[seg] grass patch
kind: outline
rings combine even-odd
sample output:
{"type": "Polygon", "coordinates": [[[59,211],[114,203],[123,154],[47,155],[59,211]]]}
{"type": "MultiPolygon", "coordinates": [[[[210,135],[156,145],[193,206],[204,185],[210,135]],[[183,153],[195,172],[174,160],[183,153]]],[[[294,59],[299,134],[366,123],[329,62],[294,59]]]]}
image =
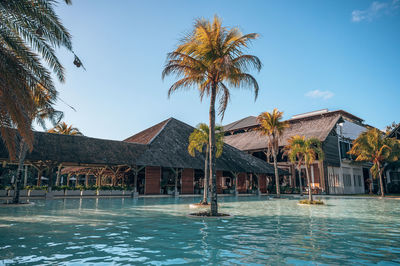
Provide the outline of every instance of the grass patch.
{"type": "Polygon", "coordinates": [[[315,205],[324,205],[324,202],[320,200],[313,200],[311,201],[307,199],[303,199],[305,200],[300,200],[299,202],[300,204],[315,205]]]}

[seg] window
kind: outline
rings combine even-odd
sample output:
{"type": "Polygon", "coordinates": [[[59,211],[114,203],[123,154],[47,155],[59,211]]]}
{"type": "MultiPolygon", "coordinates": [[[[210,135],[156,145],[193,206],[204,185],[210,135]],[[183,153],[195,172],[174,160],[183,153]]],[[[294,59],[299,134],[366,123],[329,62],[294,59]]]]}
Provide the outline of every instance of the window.
{"type": "Polygon", "coordinates": [[[351,187],[351,175],[349,174],[343,174],[344,185],[345,187],[347,186],[351,187]]]}

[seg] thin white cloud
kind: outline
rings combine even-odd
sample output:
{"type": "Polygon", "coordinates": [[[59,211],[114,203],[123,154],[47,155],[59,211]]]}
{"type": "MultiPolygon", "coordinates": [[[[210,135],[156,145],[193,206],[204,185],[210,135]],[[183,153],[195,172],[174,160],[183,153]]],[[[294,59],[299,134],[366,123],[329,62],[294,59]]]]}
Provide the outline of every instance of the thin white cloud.
{"type": "Polygon", "coordinates": [[[363,10],[354,10],[352,13],[352,22],[371,21],[383,15],[387,15],[391,14],[400,7],[400,0],[391,0],[393,1],[386,2],[382,2],[376,1],[372,2],[370,6],[367,9],[363,10]]]}
{"type": "Polygon", "coordinates": [[[308,92],[304,95],[307,97],[317,99],[321,99],[326,100],[332,98],[334,95],[334,93],[330,91],[323,91],[317,90],[313,90],[308,92]]]}

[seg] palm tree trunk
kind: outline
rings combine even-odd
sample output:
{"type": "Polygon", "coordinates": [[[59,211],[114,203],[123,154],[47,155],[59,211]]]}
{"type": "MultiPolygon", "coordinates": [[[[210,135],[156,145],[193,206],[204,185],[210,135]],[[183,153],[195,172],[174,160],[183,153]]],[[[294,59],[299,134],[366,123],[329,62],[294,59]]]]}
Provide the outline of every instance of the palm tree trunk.
{"type": "Polygon", "coordinates": [[[306,165],[306,173],[308,185],[309,201],[311,202],[313,200],[312,197],[311,185],[309,173],[308,165],[306,165]]]}
{"type": "Polygon", "coordinates": [[[216,86],[217,85],[213,84],[211,94],[210,100],[209,121],[210,122],[209,129],[209,134],[210,156],[210,165],[211,187],[211,216],[218,216],[217,195],[216,172],[215,166],[216,164],[215,153],[216,153],[215,138],[215,110],[216,90],[216,86]]]}
{"type": "Polygon", "coordinates": [[[384,189],[383,185],[383,181],[382,172],[380,168],[379,170],[379,174],[380,184],[381,196],[384,197],[385,197],[384,189]]]}
{"type": "Polygon", "coordinates": [[[209,145],[207,144],[206,152],[205,157],[204,175],[204,183],[203,200],[200,202],[203,204],[208,204],[208,196],[209,178],[210,174],[208,170],[209,160],[209,145]]]}
{"type": "Polygon", "coordinates": [[[134,182],[133,180],[134,184],[134,193],[136,193],[138,191],[137,186],[137,182],[138,172],[135,168],[134,171],[134,182]]]}
{"type": "Polygon", "coordinates": [[[60,186],[60,180],[61,174],[62,164],[59,164],[58,167],[57,175],[56,180],[56,184],[54,185],[59,186],[60,186]]]}
{"type": "Polygon", "coordinates": [[[277,156],[275,152],[274,152],[273,156],[274,164],[275,175],[276,191],[276,197],[278,197],[279,199],[280,195],[279,178],[279,176],[277,164],[277,156]]]}
{"type": "Polygon", "coordinates": [[[300,196],[303,196],[302,184],[301,173],[301,168],[299,168],[301,167],[297,168],[299,175],[299,182],[300,196]]]}
{"type": "Polygon", "coordinates": [[[14,193],[12,203],[17,204],[19,203],[20,199],[20,193],[21,183],[23,171],[23,167],[26,154],[27,150],[27,146],[24,140],[22,139],[21,138],[20,144],[19,157],[18,155],[19,162],[18,166],[17,175],[15,179],[14,180],[14,193]]]}

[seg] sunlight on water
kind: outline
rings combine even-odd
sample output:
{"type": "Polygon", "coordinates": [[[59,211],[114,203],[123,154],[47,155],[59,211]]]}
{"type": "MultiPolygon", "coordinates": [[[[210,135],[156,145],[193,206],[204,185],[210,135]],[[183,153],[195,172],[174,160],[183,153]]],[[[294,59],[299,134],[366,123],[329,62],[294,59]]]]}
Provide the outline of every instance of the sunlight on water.
{"type": "Polygon", "coordinates": [[[353,264],[400,263],[400,210],[399,201],[387,199],[344,199],[332,198],[324,200],[328,206],[299,206],[296,200],[285,199],[269,200],[265,197],[220,197],[220,212],[234,214],[234,218],[216,219],[190,218],[186,215],[194,211],[188,207],[190,203],[198,202],[200,198],[78,199],[43,201],[35,201],[36,205],[16,208],[0,207],[0,264],[26,263],[31,264],[99,264],[103,263],[126,264],[139,264],[144,263],[153,265],[172,264],[286,264],[353,264]]]}

